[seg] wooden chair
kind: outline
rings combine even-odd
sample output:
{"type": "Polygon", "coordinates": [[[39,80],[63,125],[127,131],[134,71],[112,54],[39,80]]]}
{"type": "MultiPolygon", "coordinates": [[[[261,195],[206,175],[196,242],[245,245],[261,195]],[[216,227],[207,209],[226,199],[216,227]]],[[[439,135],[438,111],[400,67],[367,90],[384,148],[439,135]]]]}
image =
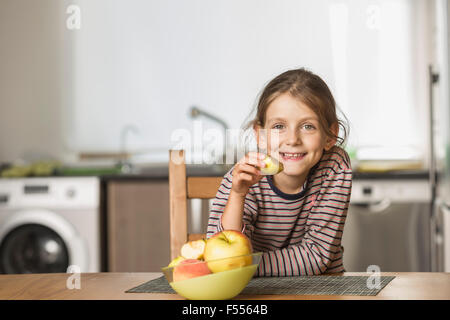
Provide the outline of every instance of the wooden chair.
{"type": "Polygon", "coordinates": [[[188,234],[187,217],[187,211],[188,199],[210,199],[215,198],[218,189],[224,176],[216,177],[187,177],[186,172],[185,155],[184,150],[169,150],[169,187],[170,209],[170,242],[171,260],[180,255],[181,246],[188,241],[205,238],[207,234],[188,234]]]}

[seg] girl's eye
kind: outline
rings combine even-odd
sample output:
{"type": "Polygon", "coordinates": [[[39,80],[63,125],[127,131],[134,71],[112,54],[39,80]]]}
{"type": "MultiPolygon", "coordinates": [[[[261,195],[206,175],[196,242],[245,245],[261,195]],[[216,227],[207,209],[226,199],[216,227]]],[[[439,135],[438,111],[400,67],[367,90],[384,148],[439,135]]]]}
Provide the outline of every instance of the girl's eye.
{"type": "Polygon", "coordinates": [[[306,124],[302,127],[304,128],[308,131],[314,130],[316,128],[312,125],[310,124],[306,124]]]}
{"type": "Polygon", "coordinates": [[[283,128],[284,126],[281,124],[277,124],[273,126],[273,129],[278,129],[278,130],[283,128]]]}

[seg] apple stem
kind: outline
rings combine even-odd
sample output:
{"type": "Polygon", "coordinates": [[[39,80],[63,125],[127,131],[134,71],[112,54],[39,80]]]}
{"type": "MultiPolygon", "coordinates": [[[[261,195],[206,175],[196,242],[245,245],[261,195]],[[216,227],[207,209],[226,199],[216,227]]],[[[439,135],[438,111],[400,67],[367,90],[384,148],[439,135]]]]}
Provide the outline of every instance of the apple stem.
{"type": "Polygon", "coordinates": [[[230,242],[225,233],[223,233],[223,235],[227,243],[231,243],[230,242]]]}

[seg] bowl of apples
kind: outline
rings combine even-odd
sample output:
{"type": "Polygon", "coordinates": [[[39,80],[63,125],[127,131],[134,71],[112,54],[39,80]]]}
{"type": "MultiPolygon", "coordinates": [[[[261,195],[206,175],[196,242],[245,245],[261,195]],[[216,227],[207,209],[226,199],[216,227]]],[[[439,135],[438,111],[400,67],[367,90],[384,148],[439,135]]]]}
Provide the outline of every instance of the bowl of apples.
{"type": "Polygon", "coordinates": [[[225,230],[214,235],[207,240],[203,239],[190,241],[183,245],[181,249],[181,255],[171,261],[167,267],[163,267],[162,270],[171,287],[180,295],[187,299],[194,300],[222,300],[234,298],[245,288],[254,275],[259,265],[262,256],[262,252],[252,253],[252,248],[250,240],[241,232],[230,230],[225,230]]]}

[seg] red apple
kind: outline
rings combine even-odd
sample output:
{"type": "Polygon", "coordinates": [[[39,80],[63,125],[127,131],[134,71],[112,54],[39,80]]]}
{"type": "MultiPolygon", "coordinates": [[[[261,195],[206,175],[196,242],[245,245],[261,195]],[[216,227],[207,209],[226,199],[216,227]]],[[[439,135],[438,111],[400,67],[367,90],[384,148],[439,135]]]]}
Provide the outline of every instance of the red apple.
{"type": "Polygon", "coordinates": [[[209,274],[211,273],[206,263],[202,261],[195,259],[185,259],[178,263],[178,265],[174,268],[173,273],[173,281],[180,281],[189,279],[209,274]]]}
{"type": "Polygon", "coordinates": [[[214,273],[229,270],[240,267],[251,265],[252,261],[251,253],[252,255],[252,248],[251,241],[241,232],[233,230],[225,230],[215,234],[207,240],[204,252],[204,259],[208,264],[208,268],[214,273]],[[224,260],[214,261],[212,260],[222,259],[224,260]]]}

